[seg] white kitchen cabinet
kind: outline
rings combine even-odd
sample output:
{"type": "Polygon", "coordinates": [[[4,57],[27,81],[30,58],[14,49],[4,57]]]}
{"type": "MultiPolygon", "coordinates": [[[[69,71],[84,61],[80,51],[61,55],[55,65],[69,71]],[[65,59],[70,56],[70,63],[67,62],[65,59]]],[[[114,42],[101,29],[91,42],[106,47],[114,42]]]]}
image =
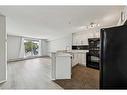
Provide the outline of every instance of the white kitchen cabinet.
{"type": "Polygon", "coordinates": [[[72,63],[72,67],[79,63],[78,56],[78,54],[74,53],[73,52],[72,63]]]}
{"type": "Polygon", "coordinates": [[[68,53],[52,53],[52,78],[53,80],[62,79],[71,79],[71,74],[72,62],[72,58],[71,60],[72,55],[68,53]]]}
{"type": "Polygon", "coordinates": [[[86,60],[85,62],[86,58],[85,55],[87,54],[84,53],[78,53],[78,55],[77,59],[79,64],[86,66],[85,63],[86,65],[86,60]]]}
{"type": "Polygon", "coordinates": [[[72,37],[73,41],[72,39],[72,45],[86,45],[88,40],[86,38],[84,35],[84,33],[73,33],[72,37]]]}
{"type": "Polygon", "coordinates": [[[122,15],[119,17],[119,20],[117,24],[117,26],[123,25],[127,19],[127,6],[125,7],[124,7],[123,11],[118,15],[122,15]]]}
{"type": "Polygon", "coordinates": [[[77,59],[79,64],[83,63],[82,62],[82,53],[78,53],[77,55],[78,55],[77,59]]]}
{"type": "Polygon", "coordinates": [[[96,38],[100,37],[100,31],[99,33],[100,29],[101,28],[92,28],[94,29],[84,30],[86,31],[77,32],[72,34],[72,45],[88,45],[88,38],[96,38]]]}
{"type": "Polygon", "coordinates": [[[67,56],[57,56],[56,59],[56,79],[71,79],[71,57],[67,56]]]}
{"type": "Polygon", "coordinates": [[[72,66],[75,66],[76,64],[80,64],[84,66],[86,66],[86,52],[88,52],[88,50],[73,50],[73,57],[72,66]]]}
{"type": "Polygon", "coordinates": [[[81,64],[85,66],[86,66],[86,53],[82,53],[84,54],[81,54],[81,64]]]}
{"type": "Polygon", "coordinates": [[[51,56],[52,67],[51,74],[51,79],[54,80],[55,80],[55,75],[56,69],[55,71],[56,67],[56,55],[55,57],[56,53],[52,53],[51,56]]]}

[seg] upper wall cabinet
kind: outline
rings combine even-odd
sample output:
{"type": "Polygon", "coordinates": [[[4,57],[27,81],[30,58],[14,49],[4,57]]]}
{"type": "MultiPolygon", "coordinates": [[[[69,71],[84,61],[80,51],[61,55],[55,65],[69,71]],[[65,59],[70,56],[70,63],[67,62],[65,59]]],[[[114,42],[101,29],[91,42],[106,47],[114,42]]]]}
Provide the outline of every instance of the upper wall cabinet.
{"type": "Polygon", "coordinates": [[[119,20],[117,25],[120,26],[118,25],[123,25],[127,19],[127,7],[125,7],[123,11],[121,11],[119,20]]]}
{"type": "Polygon", "coordinates": [[[88,38],[97,38],[95,37],[99,38],[100,36],[100,32],[99,31],[101,30],[97,29],[91,29],[89,30],[75,33],[72,34],[72,45],[88,45],[88,38]]]}

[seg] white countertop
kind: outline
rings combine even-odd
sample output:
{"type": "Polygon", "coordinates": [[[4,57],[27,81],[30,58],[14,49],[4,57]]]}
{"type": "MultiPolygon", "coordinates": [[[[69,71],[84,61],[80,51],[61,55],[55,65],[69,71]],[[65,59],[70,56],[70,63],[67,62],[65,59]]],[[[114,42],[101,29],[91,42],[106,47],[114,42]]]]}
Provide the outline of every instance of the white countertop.
{"type": "Polygon", "coordinates": [[[56,53],[57,55],[55,56],[67,56],[71,57],[72,55],[68,53],[56,53]]]}
{"type": "Polygon", "coordinates": [[[55,56],[72,56],[72,54],[77,54],[75,53],[80,54],[87,54],[85,53],[89,51],[87,50],[73,50],[69,51],[64,51],[56,52],[52,52],[52,53],[57,55],[55,56]]]}
{"type": "Polygon", "coordinates": [[[72,53],[84,53],[88,52],[88,50],[72,50],[72,53]]]}
{"type": "Polygon", "coordinates": [[[60,56],[58,57],[67,56],[71,57],[72,55],[70,53],[66,52],[53,52],[52,53],[56,55],[54,56],[60,56]]]}

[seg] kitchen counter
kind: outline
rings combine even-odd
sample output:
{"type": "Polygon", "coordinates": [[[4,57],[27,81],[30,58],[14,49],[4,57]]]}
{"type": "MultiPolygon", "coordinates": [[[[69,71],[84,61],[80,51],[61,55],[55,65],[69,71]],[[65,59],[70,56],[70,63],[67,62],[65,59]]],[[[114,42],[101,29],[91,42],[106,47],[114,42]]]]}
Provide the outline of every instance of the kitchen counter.
{"type": "Polygon", "coordinates": [[[87,50],[73,50],[70,52],[75,53],[85,53],[89,51],[87,50]]]}
{"type": "Polygon", "coordinates": [[[56,52],[52,52],[52,77],[53,75],[52,79],[56,80],[57,79],[70,79],[71,77],[71,71],[72,67],[78,64],[80,64],[86,66],[86,52],[88,52],[88,50],[76,50],[68,51],[63,50],[56,52]]]}
{"type": "Polygon", "coordinates": [[[78,64],[80,64],[86,66],[86,52],[87,54],[88,50],[72,50],[70,51],[62,50],[58,52],[56,52],[54,53],[58,56],[72,56],[72,64],[71,62],[72,66],[72,67],[78,64]]]}
{"type": "Polygon", "coordinates": [[[56,53],[56,56],[73,56],[68,52],[59,52],[61,53],[56,53]]]}

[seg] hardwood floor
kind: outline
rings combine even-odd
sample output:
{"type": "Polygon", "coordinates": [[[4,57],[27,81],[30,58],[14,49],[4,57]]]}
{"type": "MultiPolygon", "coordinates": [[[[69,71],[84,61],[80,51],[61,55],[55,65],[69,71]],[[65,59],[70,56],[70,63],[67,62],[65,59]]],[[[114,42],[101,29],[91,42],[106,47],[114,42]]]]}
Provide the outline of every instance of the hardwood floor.
{"type": "Polygon", "coordinates": [[[37,58],[35,59],[26,60],[22,61],[12,62],[8,63],[8,70],[7,68],[8,74],[8,78],[7,82],[0,84],[0,89],[98,89],[99,87],[99,70],[97,70],[89,68],[79,65],[75,66],[72,70],[72,79],[70,80],[56,80],[54,83],[51,79],[51,59],[49,58],[37,58]]]}
{"type": "Polygon", "coordinates": [[[62,87],[62,88],[67,89],[99,89],[99,70],[94,69],[90,68],[80,65],[76,65],[72,70],[72,78],[70,79],[56,80],[54,81],[62,87]]]}
{"type": "Polygon", "coordinates": [[[51,63],[49,58],[35,58],[37,59],[32,59],[28,60],[20,61],[8,63],[8,78],[7,82],[0,84],[0,89],[62,89],[61,87],[52,81],[51,80],[51,63]]]}

